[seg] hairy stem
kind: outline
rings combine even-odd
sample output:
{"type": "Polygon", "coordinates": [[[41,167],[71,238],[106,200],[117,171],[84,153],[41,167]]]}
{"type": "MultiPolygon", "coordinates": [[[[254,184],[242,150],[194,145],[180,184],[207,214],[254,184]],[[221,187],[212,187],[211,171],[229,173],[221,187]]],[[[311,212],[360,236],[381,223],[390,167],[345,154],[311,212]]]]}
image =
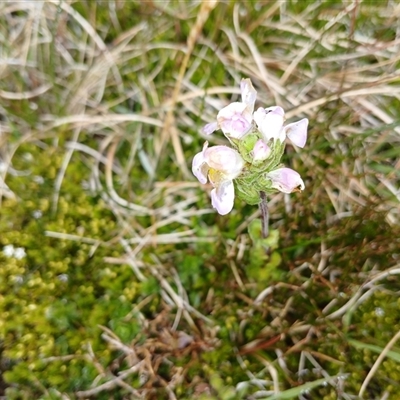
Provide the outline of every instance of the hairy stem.
{"type": "Polygon", "coordinates": [[[261,214],[261,225],[262,229],[261,230],[262,236],[265,240],[269,235],[269,216],[267,200],[266,194],[264,191],[260,191],[260,195],[261,201],[259,204],[259,206],[261,214]]]}

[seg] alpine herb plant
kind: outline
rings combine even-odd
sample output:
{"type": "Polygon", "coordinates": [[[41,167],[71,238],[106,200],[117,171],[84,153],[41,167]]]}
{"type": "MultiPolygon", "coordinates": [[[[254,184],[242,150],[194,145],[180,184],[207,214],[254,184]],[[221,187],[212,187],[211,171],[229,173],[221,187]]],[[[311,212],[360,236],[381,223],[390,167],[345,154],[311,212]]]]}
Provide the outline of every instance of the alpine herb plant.
{"type": "Polygon", "coordinates": [[[249,79],[243,79],[240,86],[241,90],[241,102],[233,102],[219,111],[216,122],[208,124],[202,130],[207,136],[220,129],[230,142],[231,147],[221,145],[209,147],[207,141],[204,145],[203,150],[194,157],[192,167],[193,173],[201,183],[206,184],[208,180],[213,187],[211,194],[212,205],[221,216],[229,213],[233,208],[235,193],[240,198],[252,205],[259,204],[263,214],[263,208],[261,204],[268,194],[278,191],[290,193],[304,189],[304,183],[299,174],[295,171],[282,165],[281,160],[285,146],[285,139],[289,139],[297,146],[303,148],[306,142],[307,136],[308,119],[305,118],[297,122],[285,125],[285,112],[280,106],[275,106],[254,110],[257,93],[249,79]]]}

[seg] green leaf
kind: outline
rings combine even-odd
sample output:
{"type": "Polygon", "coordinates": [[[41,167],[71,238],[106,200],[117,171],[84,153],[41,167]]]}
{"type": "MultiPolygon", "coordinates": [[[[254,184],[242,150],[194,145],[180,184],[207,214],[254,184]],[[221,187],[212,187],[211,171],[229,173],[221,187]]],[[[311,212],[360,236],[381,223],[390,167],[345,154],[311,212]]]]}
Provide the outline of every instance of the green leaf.
{"type": "Polygon", "coordinates": [[[325,384],[330,381],[339,377],[340,375],[328,378],[323,378],[310,382],[304,384],[284,391],[277,394],[263,399],[266,400],[277,400],[292,399],[312,389],[325,384]]]}
{"type": "MultiPolygon", "coordinates": [[[[349,339],[348,342],[350,344],[356,348],[359,349],[367,349],[374,352],[378,354],[381,354],[385,348],[375,345],[361,342],[353,339],[349,339]]],[[[390,358],[395,361],[400,363],[400,353],[391,350],[386,353],[386,357],[390,358]]]]}

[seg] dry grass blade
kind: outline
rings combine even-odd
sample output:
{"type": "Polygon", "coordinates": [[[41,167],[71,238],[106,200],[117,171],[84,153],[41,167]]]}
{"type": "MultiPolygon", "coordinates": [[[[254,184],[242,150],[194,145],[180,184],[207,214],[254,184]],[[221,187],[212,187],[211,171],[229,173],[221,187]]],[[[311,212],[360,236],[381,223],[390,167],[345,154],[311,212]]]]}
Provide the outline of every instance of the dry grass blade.
{"type": "Polygon", "coordinates": [[[60,2],[56,0],[47,0],[56,6],[61,8],[74,18],[93,39],[96,44],[99,48],[104,54],[106,59],[109,63],[113,71],[115,79],[118,83],[119,89],[122,93],[123,87],[122,79],[116,64],[115,60],[110,53],[107,47],[92,25],[70,6],[67,2],[63,1],[60,2]]]}
{"type": "Polygon", "coordinates": [[[347,303],[339,309],[332,313],[326,316],[330,319],[334,319],[341,316],[350,310],[359,303],[359,300],[363,294],[364,290],[367,289],[366,294],[364,296],[370,292],[370,291],[374,290],[374,284],[379,281],[387,278],[391,276],[400,274],[400,270],[399,265],[395,265],[395,266],[383,271],[370,275],[373,275],[362,285],[360,287],[347,303]]]}
{"type": "Polygon", "coordinates": [[[394,337],[389,341],[381,353],[368,373],[363,383],[362,384],[358,395],[362,399],[365,391],[368,385],[379,367],[383,360],[386,356],[387,354],[400,337],[400,331],[398,331],[394,337]]]}
{"type": "Polygon", "coordinates": [[[11,100],[25,100],[40,96],[44,94],[53,87],[52,86],[51,84],[44,84],[44,85],[35,89],[31,91],[21,92],[22,93],[9,92],[2,90],[0,90],[0,97],[11,100]]]}
{"type": "MultiPolygon", "coordinates": [[[[119,376],[115,377],[104,383],[94,388],[84,391],[80,391],[76,392],[76,396],[80,398],[85,398],[95,396],[103,392],[107,392],[124,383],[123,380],[129,376],[138,372],[142,367],[145,362],[141,360],[138,364],[119,374],[119,376]]],[[[126,390],[139,399],[143,398],[138,391],[134,389],[128,385],[122,385],[126,390]]]]}
{"type": "Polygon", "coordinates": [[[199,36],[205,22],[213,8],[215,7],[218,2],[217,0],[213,0],[211,1],[202,1],[200,9],[197,15],[196,21],[191,30],[187,40],[187,47],[184,58],[182,62],[172,96],[171,103],[172,107],[168,110],[166,115],[159,145],[156,151],[156,157],[159,159],[165,143],[168,137],[171,137],[172,142],[176,156],[177,162],[181,170],[185,177],[189,177],[190,173],[187,169],[186,162],[181,145],[177,129],[174,125],[174,107],[177,101],[178,96],[181,89],[182,82],[185,73],[196,42],[199,36]]]}

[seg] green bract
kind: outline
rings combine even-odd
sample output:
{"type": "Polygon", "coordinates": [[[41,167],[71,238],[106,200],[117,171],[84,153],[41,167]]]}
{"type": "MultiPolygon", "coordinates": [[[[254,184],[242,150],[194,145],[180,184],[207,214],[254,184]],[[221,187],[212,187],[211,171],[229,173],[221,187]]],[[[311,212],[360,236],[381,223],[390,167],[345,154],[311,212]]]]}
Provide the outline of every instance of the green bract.
{"type": "Polygon", "coordinates": [[[285,143],[281,143],[279,140],[275,141],[270,141],[269,146],[271,150],[269,157],[262,161],[253,161],[253,151],[255,143],[262,138],[260,134],[254,127],[254,131],[246,135],[244,139],[231,141],[246,163],[240,176],[234,181],[237,195],[248,204],[255,205],[260,203],[260,191],[270,194],[277,192],[278,190],[272,187],[272,183],[271,179],[267,177],[267,174],[283,166],[281,160],[285,147],[285,143]]]}

